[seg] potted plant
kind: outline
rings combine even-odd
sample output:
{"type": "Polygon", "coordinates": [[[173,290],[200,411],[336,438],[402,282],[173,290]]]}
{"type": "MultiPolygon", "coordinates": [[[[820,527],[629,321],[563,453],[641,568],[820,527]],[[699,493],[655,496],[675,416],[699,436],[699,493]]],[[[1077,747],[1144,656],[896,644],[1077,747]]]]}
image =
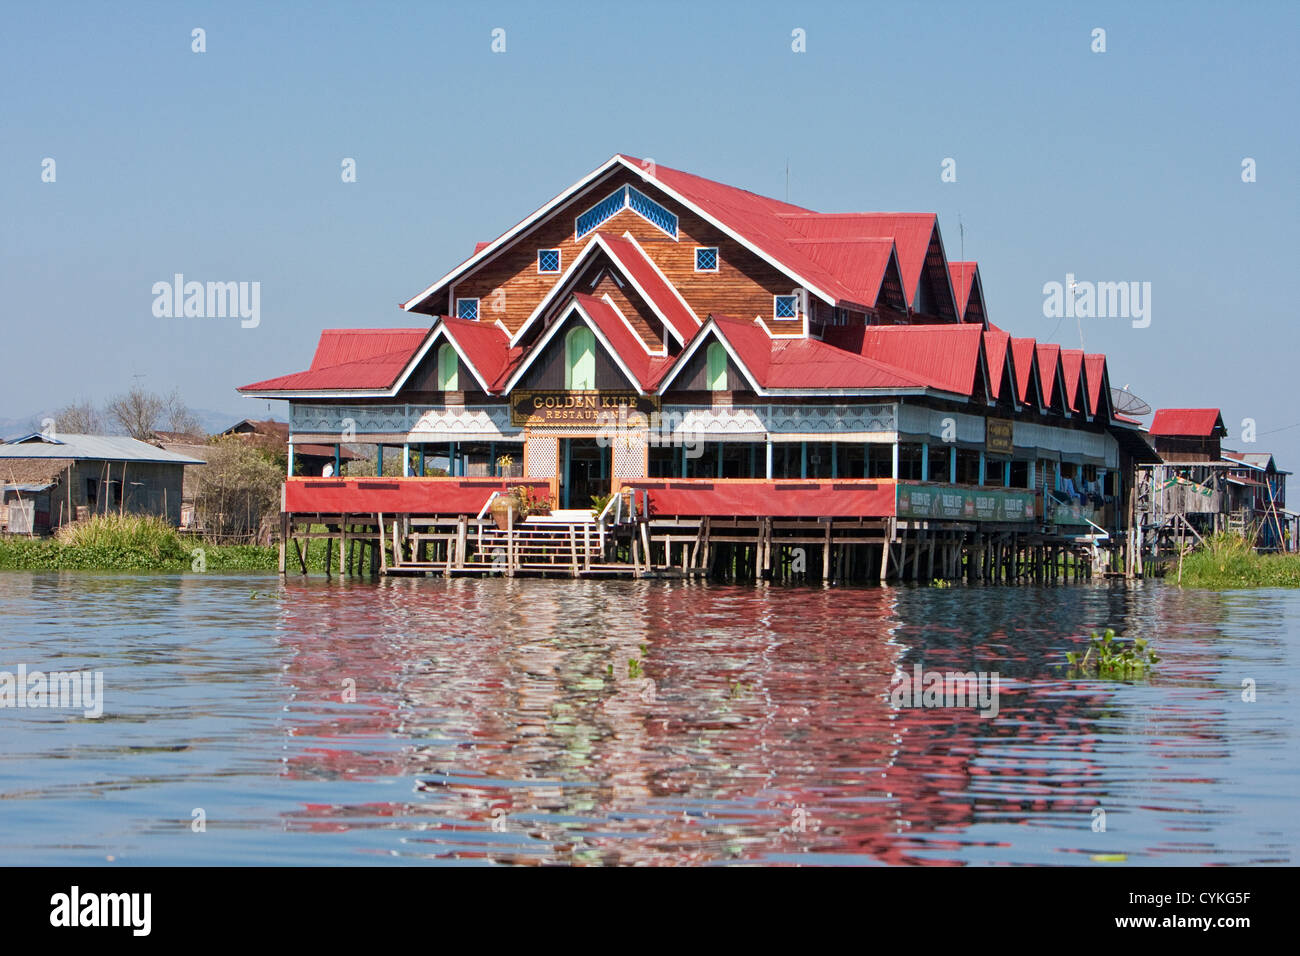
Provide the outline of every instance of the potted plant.
{"type": "Polygon", "coordinates": [[[521,522],[531,514],[537,513],[550,514],[549,503],[545,503],[545,511],[541,510],[542,505],[533,501],[526,486],[513,486],[508,491],[501,493],[494,499],[490,510],[499,529],[506,530],[509,525],[509,513],[513,509],[516,524],[521,522]]]}

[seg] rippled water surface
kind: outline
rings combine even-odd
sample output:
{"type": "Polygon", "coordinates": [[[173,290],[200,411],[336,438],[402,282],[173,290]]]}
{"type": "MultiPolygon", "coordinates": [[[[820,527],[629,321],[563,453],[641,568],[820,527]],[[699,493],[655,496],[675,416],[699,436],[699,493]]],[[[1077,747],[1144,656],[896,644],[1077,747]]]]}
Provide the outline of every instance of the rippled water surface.
{"type": "Polygon", "coordinates": [[[354,583],[265,577],[0,574],[0,669],[102,670],[104,716],[57,709],[0,708],[0,863],[149,864],[460,862],[681,864],[718,862],[979,864],[1080,863],[1120,855],[1129,863],[1297,863],[1299,593],[1204,593],[1151,583],[1134,587],[785,589],[675,583],[436,579],[354,583]],[[999,715],[985,720],[972,708],[896,708],[888,698],[892,679],[919,663],[926,670],[990,671],[999,674],[999,715]],[[1091,627],[1149,638],[1164,658],[1149,682],[1066,679],[1057,665],[1091,627]],[[1243,701],[1244,680],[1255,681],[1255,701],[1243,701]]]}

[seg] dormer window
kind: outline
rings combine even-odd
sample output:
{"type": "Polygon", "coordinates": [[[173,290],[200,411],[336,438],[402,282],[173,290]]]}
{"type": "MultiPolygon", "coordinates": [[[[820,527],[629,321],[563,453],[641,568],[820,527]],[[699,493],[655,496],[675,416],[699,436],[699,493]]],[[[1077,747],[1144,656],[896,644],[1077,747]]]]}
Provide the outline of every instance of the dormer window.
{"type": "Polygon", "coordinates": [[[542,249],[538,251],[537,273],[542,274],[555,274],[561,272],[561,250],[557,249],[542,249]]]}
{"type": "Polygon", "coordinates": [[[464,319],[477,320],[479,317],[479,298],[458,298],[456,301],[456,314],[458,318],[464,319]]]}
{"type": "Polygon", "coordinates": [[[774,299],[774,318],[778,320],[795,320],[799,319],[798,310],[798,295],[776,295],[774,299]]]}
{"type": "Polygon", "coordinates": [[[718,272],[718,251],[717,247],[695,247],[695,272],[718,272]]]}

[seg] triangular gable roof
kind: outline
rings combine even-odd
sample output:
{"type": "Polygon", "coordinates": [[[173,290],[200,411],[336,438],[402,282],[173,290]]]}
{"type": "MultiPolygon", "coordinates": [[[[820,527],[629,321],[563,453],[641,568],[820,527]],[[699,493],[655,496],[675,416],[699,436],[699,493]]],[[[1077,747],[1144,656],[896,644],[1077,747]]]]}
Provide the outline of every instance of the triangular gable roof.
{"type": "MultiPolygon", "coordinates": [[[[901,289],[906,288],[898,262],[894,241],[889,238],[861,238],[841,239],[803,238],[789,241],[833,274],[852,278],[843,284],[850,300],[868,307],[876,307],[886,277],[892,268],[901,289]]],[[[904,301],[902,306],[905,311],[907,305],[904,301]]]]}
{"type": "Polygon", "coordinates": [[[1023,404],[1033,404],[1041,410],[1050,401],[1050,397],[1044,397],[1036,356],[1036,341],[1032,338],[1011,337],[1010,342],[1010,349],[1016,374],[1017,392],[1018,401],[1023,404]],[[1035,388],[1037,395],[1031,396],[1030,391],[1031,387],[1035,388]]]}
{"type": "Polygon", "coordinates": [[[1069,409],[1085,417],[1090,417],[1086,384],[1086,373],[1084,367],[1084,354],[1082,350],[1061,348],[1060,353],[1065,395],[1069,409]]]}
{"type": "Polygon", "coordinates": [[[1108,421],[1113,417],[1110,402],[1108,372],[1105,354],[1085,354],[1084,359],[1084,372],[1088,388],[1088,407],[1091,414],[1108,421]]]}
{"type": "Polygon", "coordinates": [[[550,324],[541,337],[510,370],[508,375],[499,384],[499,390],[508,392],[513,389],[524,374],[544,352],[565,322],[564,316],[574,312],[585,322],[628,381],[642,394],[652,391],[673,360],[663,356],[652,355],[626,319],[610,301],[575,292],[565,302],[559,313],[561,317],[550,324]]]}
{"type": "Polygon", "coordinates": [[[677,374],[706,342],[716,336],[754,389],[761,394],[816,392],[925,392],[931,384],[920,377],[878,361],[840,349],[814,338],[771,337],[760,322],[714,314],[660,382],[660,394],[669,387],[677,374]]]}
{"type": "MultiPolygon", "coordinates": [[[[937,217],[932,213],[822,213],[802,212],[782,214],[780,218],[805,237],[823,239],[889,238],[896,247],[908,307],[915,308],[921,280],[932,239],[937,233],[937,217]]],[[[950,282],[946,274],[941,281],[946,285],[950,282]]]]}
{"type": "MultiPolygon", "coordinates": [[[[983,332],[983,344],[989,373],[990,395],[993,399],[1000,399],[1003,374],[1011,360],[1009,356],[1010,335],[1000,330],[983,332]]],[[[1009,375],[1013,393],[1009,398],[1013,405],[1018,403],[1019,397],[1017,393],[1014,363],[1012,363],[1009,375]]]]}
{"type": "MultiPolygon", "coordinates": [[[[471,256],[401,307],[410,311],[469,271],[486,262],[554,210],[585,191],[596,189],[604,178],[621,168],[635,172],[641,179],[724,232],[817,297],[832,305],[873,307],[873,303],[858,301],[864,297],[855,276],[836,273],[796,241],[811,238],[867,239],[890,238],[899,246],[898,259],[909,307],[913,307],[932,238],[942,250],[935,214],[817,214],[804,208],[619,153],[471,256]]],[[[946,295],[951,297],[951,284],[945,272],[941,279],[946,295]]]]}
{"type": "Polygon", "coordinates": [[[1178,409],[1171,408],[1156,410],[1149,431],[1152,436],[1173,437],[1194,437],[1205,438],[1227,436],[1227,431],[1222,420],[1220,410],[1216,408],[1192,409],[1178,409]]]}
{"type": "Polygon", "coordinates": [[[1045,405],[1067,416],[1070,410],[1070,399],[1065,397],[1065,391],[1059,345],[1044,343],[1036,343],[1035,356],[1045,405]]]}
{"type": "Polygon", "coordinates": [[[501,378],[518,360],[522,350],[511,348],[508,336],[502,325],[448,316],[440,316],[431,332],[430,343],[441,333],[456,350],[462,360],[469,368],[485,392],[495,391],[501,378]]]}
{"type": "Polygon", "coordinates": [[[996,328],[987,320],[987,309],[983,296],[982,284],[977,261],[961,261],[948,264],[959,321],[968,321],[968,313],[972,305],[977,307],[981,322],[988,328],[996,328]]]}

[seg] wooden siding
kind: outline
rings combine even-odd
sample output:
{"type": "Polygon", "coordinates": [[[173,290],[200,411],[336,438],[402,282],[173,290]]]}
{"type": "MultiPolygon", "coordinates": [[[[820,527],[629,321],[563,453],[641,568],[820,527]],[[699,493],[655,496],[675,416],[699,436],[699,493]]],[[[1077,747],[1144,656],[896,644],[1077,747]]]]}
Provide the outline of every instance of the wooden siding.
{"type": "MultiPolygon", "coordinates": [[[[789,294],[796,284],[785,275],[630,171],[623,170],[560,208],[547,219],[513,241],[508,248],[455,284],[450,298],[480,298],[480,318],[485,321],[500,320],[514,334],[563,274],[537,274],[537,251],[542,248],[560,248],[565,271],[587,243],[594,240],[595,232],[574,241],[574,218],[624,184],[633,185],[679,216],[679,234],[676,242],[630,209],[625,209],[601,225],[597,231],[620,235],[630,233],[702,320],[713,312],[745,318],[759,315],[771,320],[773,309],[772,295],[789,294]],[[719,249],[719,271],[699,274],[694,271],[695,246],[713,246],[719,249]]],[[[426,302],[419,311],[433,312],[454,310],[454,301],[443,298],[426,302]]]]}

